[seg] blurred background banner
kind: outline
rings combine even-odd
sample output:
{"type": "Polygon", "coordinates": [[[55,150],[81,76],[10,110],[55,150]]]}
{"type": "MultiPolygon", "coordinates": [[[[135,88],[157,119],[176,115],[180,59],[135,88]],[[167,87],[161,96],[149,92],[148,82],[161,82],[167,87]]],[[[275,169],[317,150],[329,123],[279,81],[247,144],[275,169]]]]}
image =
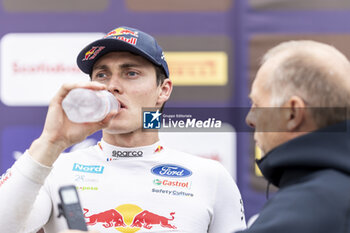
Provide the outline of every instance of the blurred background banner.
{"type": "MultiPolygon", "coordinates": [[[[0,173],[4,173],[29,146],[32,141],[39,136],[43,126],[49,101],[63,82],[88,81],[89,77],[81,73],[76,66],[76,54],[90,42],[119,26],[128,26],[138,28],[155,36],[159,43],[163,47],[175,87],[172,97],[166,106],[175,108],[198,107],[211,109],[216,108],[249,107],[248,95],[262,56],[268,49],[283,41],[291,40],[308,39],[329,43],[339,49],[350,58],[350,46],[348,42],[350,38],[350,2],[346,0],[224,0],[98,0],[1,0],[0,6],[0,173]]],[[[236,122],[236,117],[225,122],[226,132],[205,133],[191,132],[162,134],[161,138],[172,147],[222,162],[236,181],[242,194],[247,219],[260,210],[266,201],[266,184],[254,162],[261,155],[255,146],[251,132],[238,130],[243,122],[236,122]]],[[[93,135],[83,142],[67,150],[69,151],[95,144],[102,137],[100,132],[93,135]]]]}
{"type": "Polygon", "coordinates": [[[89,81],[88,77],[80,71],[76,64],[76,54],[80,52],[80,49],[92,41],[102,37],[103,33],[9,33],[2,37],[0,46],[1,54],[1,68],[0,72],[1,76],[0,84],[1,94],[1,101],[8,106],[47,106],[52,97],[58,90],[62,83],[74,81],[89,81]]]}

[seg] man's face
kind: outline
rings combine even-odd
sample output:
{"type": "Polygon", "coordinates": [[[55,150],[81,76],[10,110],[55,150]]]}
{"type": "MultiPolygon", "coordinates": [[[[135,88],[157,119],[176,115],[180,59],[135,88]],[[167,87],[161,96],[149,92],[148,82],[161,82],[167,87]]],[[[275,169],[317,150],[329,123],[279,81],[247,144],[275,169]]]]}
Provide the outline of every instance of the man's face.
{"type": "Polygon", "coordinates": [[[265,154],[277,146],[285,141],[286,132],[282,132],[283,126],[283,114],[282,109],[271,105],[271,98],[272,98],[270,90],[266,86],[266,81],[271,78],[271,73],[274,68],[273,64],[266,62],[259,70],[253,83],[250,95],[252,105],[246,119],[247,124],[255,129],[254,135],[254,139],[257,146],[261,149],[263,154],[265,154]]]}
{"type": "Polygon", "coordinates": [[[120,103],[121,105],[120,111],[104,131],[111,134],[121,134],[133,132],[140,129],[142,125],[142,107],[160,107],[164,101],[159,98],[163,90],[161,85],[157,87],[155,66],[151,63],[141,56],[134,55],[128,52],[111,52],[100,58],[94,65],[91,77],[92,81],[96,81],[106,85],[109,91],[113,93],[120,103]]]}

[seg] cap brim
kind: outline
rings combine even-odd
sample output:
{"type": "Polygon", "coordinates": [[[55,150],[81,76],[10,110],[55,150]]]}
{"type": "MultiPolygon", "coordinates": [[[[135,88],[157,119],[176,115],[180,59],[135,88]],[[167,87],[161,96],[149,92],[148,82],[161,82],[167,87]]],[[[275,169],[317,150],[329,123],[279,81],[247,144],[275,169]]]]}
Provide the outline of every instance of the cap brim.
{"type": "Polygon", "coordinates": [[[98,59],[104,55],[110,52],[124,52],[124,51],[139,55],[145,58],[154,64],[161,66],[162,64],[153,59],[149,54],[133,45],[127,42],[121,40],[115,39],[106,38],[95,41],[84,48],[79,54],[77,58],[77,62],[78,66],[83,72],[87,74],[91,74],[93,66],[98,59]],[[86,53],[94,47],[98,47],[100,46],[104,46],[104,47],[93,59],[89,60],[90,59],[84,60],[85,56],[86,53]]]}

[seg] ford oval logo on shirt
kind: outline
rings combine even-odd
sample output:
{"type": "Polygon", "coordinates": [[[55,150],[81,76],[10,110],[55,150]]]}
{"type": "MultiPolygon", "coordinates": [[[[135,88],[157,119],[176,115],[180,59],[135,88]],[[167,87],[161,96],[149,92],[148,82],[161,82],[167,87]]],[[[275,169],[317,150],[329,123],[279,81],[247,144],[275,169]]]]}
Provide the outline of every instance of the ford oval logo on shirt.
{"type": "Polygon", "coordinates": [[[151,170],[152,173],[159,176],[170,177],[176,177],[178,178],[191,176],[192,174],[193,173],[189,170],[185,168],[178,165],[168,164],[164,164],[153,167],[151,170]]]}

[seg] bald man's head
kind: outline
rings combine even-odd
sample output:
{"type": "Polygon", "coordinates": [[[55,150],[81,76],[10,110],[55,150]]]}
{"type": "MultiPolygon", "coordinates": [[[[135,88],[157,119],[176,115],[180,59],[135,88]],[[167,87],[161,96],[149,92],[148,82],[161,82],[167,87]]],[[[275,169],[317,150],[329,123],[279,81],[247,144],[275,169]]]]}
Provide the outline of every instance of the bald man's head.
{"type": "Polygon", "coordinates": [[[347,58],[335,48],[329,45],[313,41],[288,41],[280,44],[268,51],[263,58],[262,62],[262,66],[259,72],[266,72],[264,83],[266,90],[271,91],[271,100],[273,106],[280,106],[286,101],[293,96],[299,96],[304,100],[307,107],[315,107],[323,109],[322,113],[315,111],[312,114],[318,126],[323,127],[340,121],[345,120],[344,108],[350,108],[350,64],[347,58]],[[337,109],[334,107],[339,107],[344,109],[337,109]],[[340,110],[344,114],[339,114],[340,110]]]}

